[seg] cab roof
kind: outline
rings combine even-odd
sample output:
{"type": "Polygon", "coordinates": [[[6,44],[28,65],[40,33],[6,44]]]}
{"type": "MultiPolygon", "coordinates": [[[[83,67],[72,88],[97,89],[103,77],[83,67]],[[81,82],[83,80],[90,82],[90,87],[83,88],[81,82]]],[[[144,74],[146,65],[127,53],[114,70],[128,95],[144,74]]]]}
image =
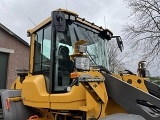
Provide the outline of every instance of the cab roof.
{"type": "MultiPolygon", "coordinates": [[[[64,9],[59,8],[59,9],[54,10],[56,11],[60,11],[66,13],[64,14],[72,15],[76,17],[76,20],[74,21],[77,21],[88,26],[93,28],[99,31],[108,30],[106,31],[110,32],[111,36],[112,35],[114,34],[108,29],[104,29],[100,26],[95,25],[95,24],[88,21],[83,18],[78,17],[78,14],[74,12],[64,9]]],[[[49,17],[35,27],[32,29],[26,31],[31,34],[39,29],[50,22],[51,22],[51,16],[49,17]]]]}

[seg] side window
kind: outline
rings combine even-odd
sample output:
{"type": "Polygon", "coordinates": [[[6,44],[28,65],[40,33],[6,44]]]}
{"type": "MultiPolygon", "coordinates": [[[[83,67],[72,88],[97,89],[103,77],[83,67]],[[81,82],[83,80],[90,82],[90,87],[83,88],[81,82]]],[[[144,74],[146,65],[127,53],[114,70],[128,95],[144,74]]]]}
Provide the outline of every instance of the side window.
{"type": "Polygon", "coordinates": [[[57,33],[57,37],[56,40],[60,42],[56,43],[58,44],[58,48],[61,46],[66,46],[69,50],[69,55],[72,55],[74,50],[73,51],[73,47],[71,41],[70,34],[69,33],[65,34],[61,33],[57,33]]]}
{"type": "Polygon", "coordinates": [[[43,35],[42,37],[43,33],[43,30],[41,30],[37,32],[35,38],[35,51],[34,55],[35,53],[34,58],[34,73],[36,71],[40,71],[41,69],[41,53],[42,49],[41,46],[43,35]]]}
{"type": "Polygon", "coordinates": [[[34,64],[34,72],[42,72],[44,70],[49,70],[50,61],[50,57],[51,41],[51,26],[47,26],[47,27],[42,29],[35,33],[36,34],[35,41],[35,49],[34,64]]]}
{"type": "Polygon", "coordinates": [[[44,36],[42,46],[43,50],[42,48],[43,51],[42,52],[43,59],[42,57],[42,63],[43,67],[42,65],[42,70],[49,70],[50,66],[49,68],[50,64],[50,56],[51,42],[51,26],[50,26],[45,29],[44,30],[44,36]]]}

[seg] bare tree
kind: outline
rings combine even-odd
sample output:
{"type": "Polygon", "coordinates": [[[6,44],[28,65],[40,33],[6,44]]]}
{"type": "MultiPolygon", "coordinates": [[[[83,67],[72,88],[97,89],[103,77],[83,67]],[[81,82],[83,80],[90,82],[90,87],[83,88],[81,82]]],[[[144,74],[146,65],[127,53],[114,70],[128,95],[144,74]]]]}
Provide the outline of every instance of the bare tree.
{"type": "Polygon", "coordinates": [[[123,30],[125,34],[127,40],[131,46],[132,50],[135,51],[137,50],[142,52],[142,54],[141,55],[143,60],[147,60],[149,64],[150,63],[158,63],[159,66],[160,64],[160,0],[125,0],[125,1],[131,10],[131,17],[133,21],[133,23],[129,25],[126,25],[123,30]]]}
{"type": "Polygon", "coordinates": [[[109,69],[111,72],[118,73],[120,71],[125,69],[125,64],[122,62],[121,53],[116,42],[114,41],[116,40],[111,40],[113,41],[109,41],[107,44],[107,51],[108,55],[109,69]]]}

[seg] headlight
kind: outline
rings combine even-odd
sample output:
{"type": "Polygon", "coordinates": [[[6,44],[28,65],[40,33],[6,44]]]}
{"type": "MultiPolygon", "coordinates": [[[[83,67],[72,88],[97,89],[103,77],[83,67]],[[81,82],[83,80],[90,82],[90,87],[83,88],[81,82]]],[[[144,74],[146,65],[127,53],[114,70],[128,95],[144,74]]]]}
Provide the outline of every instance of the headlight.
{"type": "Polygon", "coordinates": [[[83,57],[76,57],[75,60],[75,66],[77,69],[84,70],[89,70],[90,68],[90,62],[89,58],[83,57]]]}
{"type": "Polygon", "coordinates": [[[82,45],[78,45],[78,51],[81,53],[85,53],[87,50],[87,46],[82,45]]]}

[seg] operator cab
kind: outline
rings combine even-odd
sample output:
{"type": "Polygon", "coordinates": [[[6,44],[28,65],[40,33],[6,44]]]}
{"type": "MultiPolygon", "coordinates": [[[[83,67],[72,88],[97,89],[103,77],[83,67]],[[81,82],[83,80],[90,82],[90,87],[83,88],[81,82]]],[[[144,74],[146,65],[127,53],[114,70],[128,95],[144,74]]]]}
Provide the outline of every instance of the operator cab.
{"type": "MultiPolygon", "coordinates": [[[[67,86],[71,83],[70,74],[71,73],[75,70],[74,59],[71,59],[71,56],[74,54],[75,50],[75,43],[79,42],[80,40],[84,40],[88,41],[83,45],[87,46],[86,54],[88,57],[90,61],[90,65],[99,65],[104,66],[108,69],[107,57],[108,55],[106,49],[106,43],[113,37],[114,37],[112,32],[110,30],[94,25],[94,23],[91,23],[81,18],[75,13],[66,10],[60,9],[59,10],[53,11],[50,17],[40,24],[31,30],[27,30],[30,37],[31,35],[31,51],[35,51],[31,53],[30,60],[30,73],[33,74],[43,74],[45,78],[49,81],[49,90],[47,90],[51,93],[54,93],[65,92],[64,90],[66,86],[67,86]]],[[[117,39],[118,46],[122,48],[122,41],[119,40],[121,39],[117,39]]],[[[85,71],[85,68],[82,69],[85,71]]]]}

